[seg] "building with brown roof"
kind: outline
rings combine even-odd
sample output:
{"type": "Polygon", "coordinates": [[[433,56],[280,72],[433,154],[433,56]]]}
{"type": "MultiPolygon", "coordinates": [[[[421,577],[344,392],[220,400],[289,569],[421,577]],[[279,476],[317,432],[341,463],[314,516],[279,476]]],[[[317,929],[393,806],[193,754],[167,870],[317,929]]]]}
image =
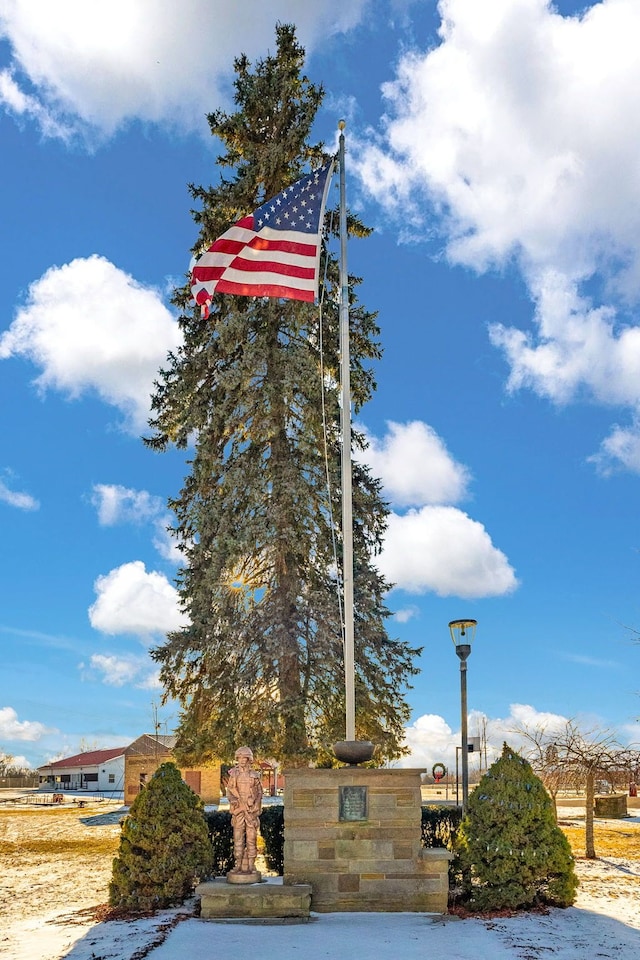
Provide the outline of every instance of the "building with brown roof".
{"type": "MultiPolygon", "coordinates": [[[[124,800],[129,806],[141,790],[161,764],[168,761],[176,762],[172,753],[177,737],[170,735],[144,734],[124,749],[124,800]]],[[[219,762],[188,768],[179,767],[182,778],[185,782],[202,800],[206,804],[218,804],[220,797],[221,766],[219,762]]]]}

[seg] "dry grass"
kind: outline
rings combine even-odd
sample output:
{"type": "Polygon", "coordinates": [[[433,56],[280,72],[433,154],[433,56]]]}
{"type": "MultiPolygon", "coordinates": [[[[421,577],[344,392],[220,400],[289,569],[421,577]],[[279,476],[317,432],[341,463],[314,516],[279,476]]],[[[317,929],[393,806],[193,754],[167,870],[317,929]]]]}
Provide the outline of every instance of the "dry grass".
{"type": "Polygon", "coordinates": [[[119,839],[119,829],[117,825],[100,823],[101,818],[98,810],[81,811],[77,809],[54,808],[43,810],[3,810],[0,816],[0,869],[18,862],[27,867],[33,858],[39,861],[47,857],[69,861],[81,858],[100,856],[112,858],[117,850],[119,839]]]}
{"type": "Polygon", "coordinates": [[[31,856],[42,857],[64,857],[67,861],[77,858],[83,858],[94,855],[114,857],[118,847],[118,838],[110,838],[90,837],[81,840],[63,839],[44,839],[40,840],[28,837],[18,843],[0,840],[0,867],[5,858],[19,857],[23,862],[31,856]]]}
{"type": "MultiPolygon", "coordinates": [[[[623,821],[614,824],[610,820],[605,824],[596,822],[594,827],[595,850],[598,857],[612,857],[626,859],[640,860],[640,824],[630,824],[623,821]]],[[[585,852],[585,826],[566,825],[561,822],[560,826],[568,839],[575,857],[583,857],[585,852]]]]}

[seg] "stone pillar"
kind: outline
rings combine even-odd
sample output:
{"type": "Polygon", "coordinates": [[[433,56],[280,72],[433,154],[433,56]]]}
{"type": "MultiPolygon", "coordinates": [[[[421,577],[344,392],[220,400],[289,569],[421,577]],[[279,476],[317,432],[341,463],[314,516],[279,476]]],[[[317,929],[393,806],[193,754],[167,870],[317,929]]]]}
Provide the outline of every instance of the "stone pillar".
{"type": "Polygon", "coordinates": [[[358,911],[394,912],[401,911],[445,913],[447,909],[449,852],[443,849],[423,850],[421,843],[421,771],[412,769],[366,769],[355,766],[329,770],[304,768],[287,770],[285,774],[284,816],[285,828],[284,857],[284,884],[308,883],[312,889],[311,909],[318,912],[358,911]]]}

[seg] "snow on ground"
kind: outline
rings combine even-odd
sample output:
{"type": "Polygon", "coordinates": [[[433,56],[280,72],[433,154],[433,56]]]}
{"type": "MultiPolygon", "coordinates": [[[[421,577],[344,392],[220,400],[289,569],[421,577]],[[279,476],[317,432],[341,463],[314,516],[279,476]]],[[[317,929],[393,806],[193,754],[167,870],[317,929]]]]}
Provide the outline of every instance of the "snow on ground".
{"type": "MultiPolygon", "coordinates": [[[[543,914],[523,914],[511,917],[463,919],[415,914],[315,914],[308,923],[220,922],[205,921],[193,916],[195,901],[138,921],[100,921],[99,905],[106,903],[112,858],[99,850],[117,839],[123,808],[109,800],[79,810],[66,799],[63,809],[52,807],[14,810],[0,804],[0,956],[4,960],[174,960],[201,959],[233,955],[239,960],[258,954],[284,960],[344,960],[344,956],[378,956],[387,960],[415,960],[438,956],[451,960],[640,960],[640,860],[608,857],[592,861],[577,859],[577,869],[581,884],[576,905],[566,910],[553,909],[543,914]],[[52,855],[51,846],[60,840],[80,846],[71,861],[52,855]]],[[[640,816],[623,820],[625,831],[640,831],[640,816]]],[[[585,814],[583,810],[562,810],[563,819],[585,814]]]]}

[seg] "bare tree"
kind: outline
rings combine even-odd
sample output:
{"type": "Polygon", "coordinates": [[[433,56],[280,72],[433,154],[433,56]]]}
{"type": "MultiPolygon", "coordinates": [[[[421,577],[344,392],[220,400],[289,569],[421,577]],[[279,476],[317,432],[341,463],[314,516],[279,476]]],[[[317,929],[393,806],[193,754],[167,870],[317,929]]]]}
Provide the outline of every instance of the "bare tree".
{"type": "Polygon", "coordinates": [[[15,762],[15,757],[0,750],[0,777],[15,777],[33,774],[33,770],[30,768],[15,762]]]}
{"type": "Polygon", "coordinates": [[[8,776],[8,770],[12,768],[13,758],[11,755],[0,752],[0,776],[8,776]]]}
{"type": "Polygon", "coordinates": [[[611,731],[598,728],[582,729],[575,720],[567,720],[563,728],[519,727],[516,731],[526,744],[523,752],[549,791],[555,802],[559,790],[571,786],[585,788],[585,858],[596,859],[594,833],[595,786],[598,778],[617,778],[624,773],[628,777],[637,769],[640,755],[637,746],[622,746],[611,731]]]}

